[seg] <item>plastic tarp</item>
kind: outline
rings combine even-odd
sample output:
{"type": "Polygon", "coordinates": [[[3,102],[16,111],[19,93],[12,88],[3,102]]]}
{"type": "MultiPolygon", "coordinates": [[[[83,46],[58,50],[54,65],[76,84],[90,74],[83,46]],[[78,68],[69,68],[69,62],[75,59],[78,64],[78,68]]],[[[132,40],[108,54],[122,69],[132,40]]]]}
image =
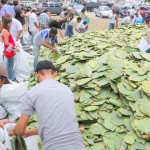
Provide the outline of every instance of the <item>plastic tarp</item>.
{"type": "Polygon", "coordinates": [[[21,49],[15,56],[15,64],[14,68],[15,76],[16,80],[20,82],[27,80],[28,80],[33,72],[34,68],[34,56],[29,54],[30,53],[28,53],[21,49]]]}

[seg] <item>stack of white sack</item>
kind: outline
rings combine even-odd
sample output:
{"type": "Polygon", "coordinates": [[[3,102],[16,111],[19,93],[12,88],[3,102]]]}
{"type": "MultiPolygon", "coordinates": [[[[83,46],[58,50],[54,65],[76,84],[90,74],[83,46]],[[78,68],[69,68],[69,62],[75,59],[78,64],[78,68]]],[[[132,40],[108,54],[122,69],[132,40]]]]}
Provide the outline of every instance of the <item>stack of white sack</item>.
{"type": "MultiPolygon", "coordinates": [[[[1,147],[5,148],[5,150],[7,149],[12,150],[11,141],[12,137],[11,137],[8,135],[11,128],[12,128],[16,125],[14,124],[9,123],[5,125],[3,130],[1,127],[0,129],[0,150],[4,150],[2,149],[1,148],[1,147]]],[[[38,145],[37,138],[36,136],[32,136],[24,139],[27,147],[27,150],[38,150],[38,145]]]]}
{"type": "Polygon", "coordinates": [[[12,84],[7,84],[3,85],[3,86],[0,90],[0,120],[6,118],[6,117],[13,121],[19,118],[21,113],[21,109],[22,101],[24,101],[26,98],[26,94],[28,90],[28,82],[16,83],[13,82],[12,84]]]}

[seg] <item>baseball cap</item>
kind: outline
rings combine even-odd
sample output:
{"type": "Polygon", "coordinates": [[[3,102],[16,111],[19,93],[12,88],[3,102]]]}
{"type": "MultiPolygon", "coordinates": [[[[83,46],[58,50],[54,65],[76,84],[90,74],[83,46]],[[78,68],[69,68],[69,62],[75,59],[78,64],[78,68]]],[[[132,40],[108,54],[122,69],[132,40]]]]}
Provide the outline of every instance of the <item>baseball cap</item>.
{"type": "Polygon", "coordinates": [[[36,67],[35,72],[37,72],[44,69],[50,69],[56,71],[56,69],[52,62],[47,60],[45,60],[38,62],[38,63],[36,67]]]}
{"type": "Polygon", "coordinates": [[[2,63],[0,63],[0,76],[2,76],[6,77],[6,81],[5,84],[6,84],[10,83],[8,79],[8,75],[7,70],[4,64],[2,63]]]}

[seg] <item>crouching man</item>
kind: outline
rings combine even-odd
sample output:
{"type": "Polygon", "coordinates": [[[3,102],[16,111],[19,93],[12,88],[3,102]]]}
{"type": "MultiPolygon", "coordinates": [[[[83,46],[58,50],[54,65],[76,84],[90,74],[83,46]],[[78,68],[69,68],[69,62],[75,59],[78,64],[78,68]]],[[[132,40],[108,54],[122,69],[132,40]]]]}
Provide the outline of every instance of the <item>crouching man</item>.
{"type": "Polygon", "coordinates": [[[56,51],[57,49],[56,50],[56,45],[55,45],[57,42],[57,28],[53,27],[50,29],[46,29],[41,31],[36,34],[33,40],[33,54],[35,58],[34,61],[34,68],[35,68],[38,62],[38,59],[40,51],[41,45],[46,48],[48,48],[52,50],[52,51],[56,51]]]}

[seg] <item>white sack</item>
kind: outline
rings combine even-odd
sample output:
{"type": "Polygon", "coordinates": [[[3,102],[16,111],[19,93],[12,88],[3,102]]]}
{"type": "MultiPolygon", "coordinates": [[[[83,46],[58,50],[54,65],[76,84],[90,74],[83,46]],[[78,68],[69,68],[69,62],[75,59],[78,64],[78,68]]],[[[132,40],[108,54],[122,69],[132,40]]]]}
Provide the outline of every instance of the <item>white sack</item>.
{"type": "Polygon", "coordinates": [[[38,150],[38,145],[37,136],[31,136],[27,138],[24,138],[27,148],[27,150],[38,150]]]}
{"type": "MultiPolygon", "coordinates": [[[[38,150],[38,142],[36,136],[31,136],[29,137],[24,139],[27,147],[27,150],[38,150]]],[[[12,147],[10,141],[12,137],[8,136],[9,130],[15,126],[15,124],[11,124],[9,123],[4,126],[5,138],[5,146],[10,150],[12,150],[12,147]]]]}
{"type": "MultiPolygon", "coordinates": [[[[3,143],[5,139],[4,134],[4,132],[2,128],[0,128],[0,143],[3,143]]],[[[0,148],[0,150],[1,150],[1,149],[0,148]]]]}
{"type": "Polygon", "coordinates": [[[146,38],[142,37],[139,44],[138,44],[137,48],[141,50],[140,51],[144,52],[150,48],[150,44],[148,44],[148,42],[144,39],[146,38]]]}
{"type": "Polygon", "coordinates": [[[5,108],[4,106],[0,105],[0,120],[6,118],[6,117],[8,114],[8,113],[5,108]]]}
{"type": "Polygon", "coordinates": [[[0,144],[0,150],[6,150],[5,146],[1,143],[0,144]]]}
{"type": "Polygon", "coordinates": [[[22,83],[15,83],[9,84],[4,85],[1,89],[0,96],[0,104],[5,107],[5,108],[7,111],[9,115],[9,119],[13,121],[20,117],[21,111],[21,106],[23,105],[20,103],[26,99],[26,94],[28,90],[28,82],[24,82],[22,83]]]}
{"type": "Polygon", "coordinates": [[[26,80],[28,80],[33,72],[34,68],[34,56],[33,56],[22,50],[19,51],[21,52],[17,52],[17,54],[15,56],[15,62],[14,71],[16,80],[20,82],[26,80]]]}

